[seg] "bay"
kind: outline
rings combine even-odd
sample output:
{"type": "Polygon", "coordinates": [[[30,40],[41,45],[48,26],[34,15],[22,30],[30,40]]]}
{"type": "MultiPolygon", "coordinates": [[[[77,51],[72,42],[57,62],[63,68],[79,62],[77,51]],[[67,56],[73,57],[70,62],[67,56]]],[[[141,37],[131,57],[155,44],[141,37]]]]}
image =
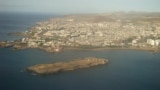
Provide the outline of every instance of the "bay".
{"type": "MultiPolygon", "coordinates": [[[[15,51],[11,48],[0,48],[0,90],[160,90],[160,53],[154,54],[152,52],[132,50],[101,50],[97,51],[87,50],[67,50],[61,53],[48,53],[44,51],[37,49],[28,49],[17,51],[15,51]],[[74,71],[65,72],[57,74],[45,76],[36,76],[29,73],[25,71],[25,68],[32,65],[44,63],[49,63],[61,61],[67,61],[78,58],[82,58],[85,57],[91,57],[106,58],[110,60],[110,63],[106,65],[86,69],[82,69],[74,71]]],[[[16,40],[22,37],[8,36],[9,32],[26,31],[30,27],[36,24],[36,22],[41,21],[47,20],[51,17],[55,17],[57,15],[43,15],[39,14],[17,13],[0,13],[0,41],[7,40],[16,40]]]]}
{"type": "Polygon", "coordinates": [[[150,52],[142,51],[137,51],[131,50],[133,51],[123,50],[113,50],[109,51],[103,50],[99,51],[81,50],[71,50],[65,51],[61,53],[55,54],[51,53],[47,53],[43,51],[36,49],[30,49],[18,51],[14,51],[10,48],[2,48],[4,49],[0,49],[0,89],[3,90],[21,90],[19,89],[28,90],[83,90],[91,90],[89,89],[96,90],[159,90],[160,88],[160,69],[159,71],[160,65],[160,54],[154,54],[150,52]],[[36,76],[24,71],[25,68],[32,65],[43,63],[49,63],[61,61],[66,61],[78,58],[89,57],[87,56],[91,56],[103,58],[108,58],[110,61],[110,63],[106,65],[102,66],[85,69],[81,69],[79,70],[60,73],[52,75],[44,76],[36,76]]]}

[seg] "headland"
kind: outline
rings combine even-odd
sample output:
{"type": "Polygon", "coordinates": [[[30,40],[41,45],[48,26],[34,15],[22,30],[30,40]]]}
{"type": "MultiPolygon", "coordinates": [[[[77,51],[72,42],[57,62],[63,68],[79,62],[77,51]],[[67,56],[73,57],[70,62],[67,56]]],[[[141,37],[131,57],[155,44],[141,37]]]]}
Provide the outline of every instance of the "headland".
{"type": "Polygon", "coordinates": [[[0,47],[3,47],[12,46],[16,49],[34,48],[38,48],[44,50],[48,52],[60,52],[64,49],[69,47],[73,48],[86,49],[100,49],[98,48],[107,49],[117,49],[142,50],[155,51],[159,51],[160,45],[160,13],[139,12],[133,13],[135,12],[131,12],[129,13],[115,13],[97,14],[71,15],[60,17],[52,18],[46,21],[42,22],[37,22],[37,24],[26,31],[22,33],[15,33],[17,34],[21,34],[25,35],[24,37],[18,40],[16,40],[12,42],[6,42],[0,43],[0,47]]]}

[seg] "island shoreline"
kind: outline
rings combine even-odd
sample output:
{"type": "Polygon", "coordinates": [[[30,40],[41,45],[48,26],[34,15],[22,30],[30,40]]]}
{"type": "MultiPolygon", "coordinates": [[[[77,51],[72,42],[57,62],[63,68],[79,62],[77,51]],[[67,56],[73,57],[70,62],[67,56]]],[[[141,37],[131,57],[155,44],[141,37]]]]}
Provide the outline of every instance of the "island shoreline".
{"type": "Polygon", "coordinates": [[[47,64],[39,64],[31,66],[26,68],[26,71],[31,72],[33,74],[43,75],[54,74],[62,72],[71,71],[79,69],[88,68],[97,66],[104,65],[109,63],[109,60],[105,58],[88,57],[87,57],[86,58],[82,58],[73,60],[66,62],[58,62],[47,64]]]}

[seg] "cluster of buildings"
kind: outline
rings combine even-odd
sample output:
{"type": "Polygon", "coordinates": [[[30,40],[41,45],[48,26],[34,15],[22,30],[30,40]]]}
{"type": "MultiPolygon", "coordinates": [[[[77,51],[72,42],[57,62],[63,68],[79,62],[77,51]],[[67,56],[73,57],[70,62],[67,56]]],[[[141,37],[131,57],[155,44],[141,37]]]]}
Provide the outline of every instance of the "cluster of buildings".
{"type": "Polygon", "coordinates": [[[160,39],[155,40],[151,39],[147,39],[147,43],[152,46],[159,46],[160,44],[160,39]]]}
{"type": "Polygon", "coordinates": [[[27,37],[25,37],[21,39],[21,43],[25,43],[28,47],[54,47],[52,48],[61,47],[126,47],[155,47],[155,46],[159,47],[160,45],[160,21],[154,19],[152,20],[148,20],[148,17],[143,16],[136,20],[134,19],[133,21],[133,17],[125,18],[110,16],[104,16],[106,15],[100,17],[105,19],[99,19],[100,15],[97,19],[97,16],[69,16],[61,18],[54,18],[44,22],[40,22],[35,26],[33,28],[32,26],[30,30],[26,31],[27,37]],[[108,20],[108,18],[110,18],[113,20],[108,20]]]}

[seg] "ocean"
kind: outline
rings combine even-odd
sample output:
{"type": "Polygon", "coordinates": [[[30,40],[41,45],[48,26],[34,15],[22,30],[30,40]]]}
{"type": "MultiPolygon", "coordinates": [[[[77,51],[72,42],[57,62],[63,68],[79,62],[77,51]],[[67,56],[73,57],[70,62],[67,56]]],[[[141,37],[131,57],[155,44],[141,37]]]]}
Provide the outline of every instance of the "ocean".
{"type": "MultiPolygon", "coordinates": [[[[146,51],[128,50],[99,50],[95,51],[89,50],[67,50],[63,52],[59,53],[48,53],[42,50],[36,49],[27,49],[23,50],[15,51],[11,48],[0,48],[0,90],[160,90],[160,53],[152,54],[154,53],[146,51]],[[44,76],[34,75],[25,71],[25,68],[36,64],[47,63],[51,63],[61,61],[67,61],[78,58],[82,58],[85,57],[91,57],[106,58],[110,60],[109,64],[91,68],[83,69],[72,71],[59,73],[57,74],[44,76]]],[[[36,22],[45,20],[54,16],[52,15],[30,14],[4,13],[0,15],[0,40],[13,40],[18,39],[21,37],[12,36],[8,36],[7,33],[20,31],[24,31],[28,28],[34,25],[36,22]]]]}
{"type": "Polygon", "coordinates": [[[16,40],[21,38],[22,37],[17,37],[9,35],[8,34],[8,33],[15,32],[20,32],[28,30],[28,28],[32,27],[33,26],[38,22],[48,20],[48,19],[53,17],[57,17],[59,15],[46,14],[30,13],[16,13],[6,12],[2,13],[1,11],[0,16],[0,41],[7,40],[16,40]]]}

